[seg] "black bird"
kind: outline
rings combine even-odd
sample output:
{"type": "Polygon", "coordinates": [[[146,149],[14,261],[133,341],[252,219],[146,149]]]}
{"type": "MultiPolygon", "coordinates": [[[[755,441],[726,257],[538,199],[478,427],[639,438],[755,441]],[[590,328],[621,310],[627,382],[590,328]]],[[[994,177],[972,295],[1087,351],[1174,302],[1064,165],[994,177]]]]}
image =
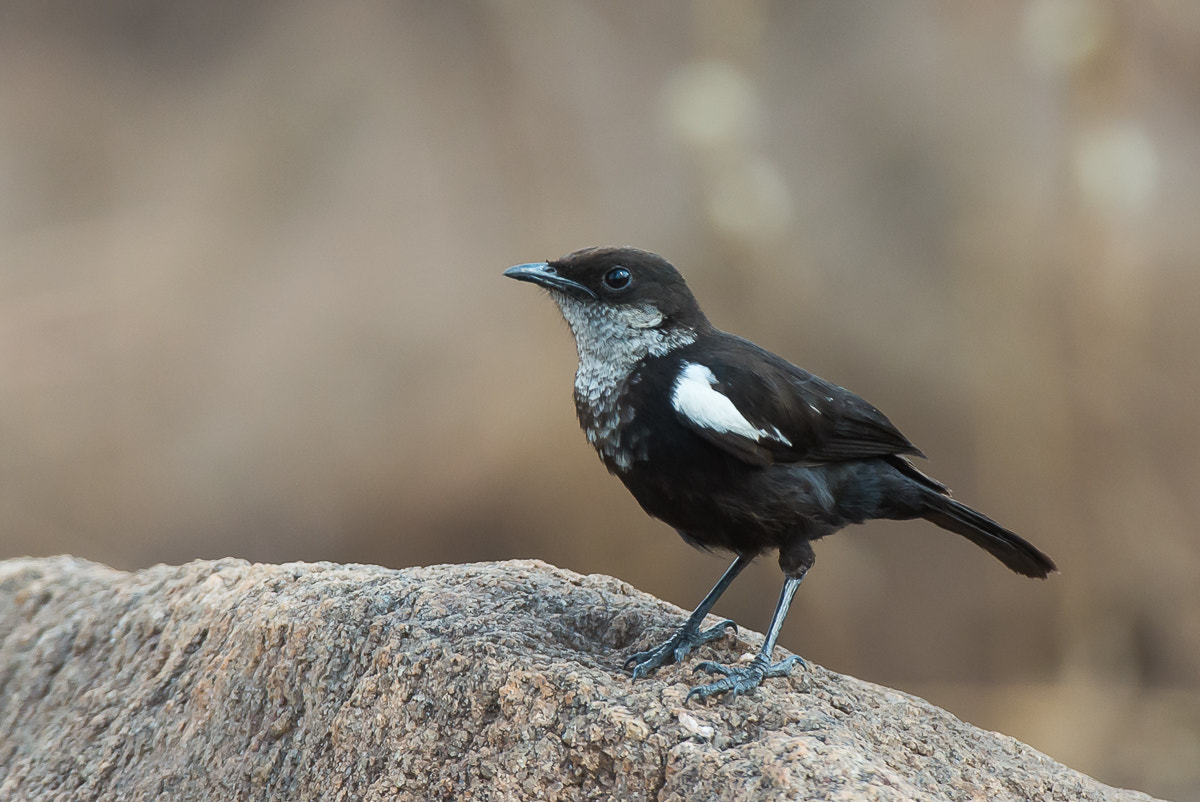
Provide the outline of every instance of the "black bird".
{"type": "Polygon", "coordinates": [[[1051,559],[1025,540],[951,497],[947,487],[914,467],[907,455],[924,456],[879,410],[851,392],[811,374],[748,341],[716,329],[704,315],[681,275],[661,256],[631,248],[589,248],[546,263],[521,264],[506,270],[505,276],[543,286],[558,305],[575,338],[579,359],[573,394],[581,427],[611,473],[617,475],[647,513],[674,527],[685,541],[699,547],[733,552],[737,558],[674,636],[657,648],[632,655],[626,663],[635,680],[668,663],[681,661],[695,646],[718,638],[737,625],[727,620],[702,632],[700,625],[721,594],[753,558],[765,551],[776,549],[786,579],[761,650],[749,665],[734,668],[702,661],[696,669],[723,676],[718,681],[692,688],[687,697],[749,692],[768,677],[787,676],[799,656],[772,663],[772,650],[795,592],[814,561],[812,541],[870,519],[924,519],[973,541],[1017,573],[1041,579],[1057,569],[1051,559]]]}

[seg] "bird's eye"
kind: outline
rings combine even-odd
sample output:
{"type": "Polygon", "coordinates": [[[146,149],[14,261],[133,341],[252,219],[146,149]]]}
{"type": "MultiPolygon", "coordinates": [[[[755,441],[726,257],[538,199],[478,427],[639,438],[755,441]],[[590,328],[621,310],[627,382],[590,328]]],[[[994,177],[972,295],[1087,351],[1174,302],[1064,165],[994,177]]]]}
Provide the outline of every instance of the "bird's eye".
{"type": "Polygon", "coordinates": [[[608,271],[603,278],[603,282],[606,288],[613,290],[622,290],[626,288],[630,285],[632,278],[630,271],[623,267],[618,266],[608,271]]]}

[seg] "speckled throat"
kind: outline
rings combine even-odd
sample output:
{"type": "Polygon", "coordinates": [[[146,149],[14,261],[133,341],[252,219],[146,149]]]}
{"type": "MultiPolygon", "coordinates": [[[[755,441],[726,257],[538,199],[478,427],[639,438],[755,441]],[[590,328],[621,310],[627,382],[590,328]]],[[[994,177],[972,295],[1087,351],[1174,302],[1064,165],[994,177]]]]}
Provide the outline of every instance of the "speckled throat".
{"type": "Polygon", "coordinates": [[[611,470],[626,470],[645,455],[621,446],[620,431],[632,418],[633,410],[620,401],[629,375],[645,358],[665,355],[675,349],[695,342],[696,334],[691,328],[669,322],[653,305],[608,305],[582,300],[557,292],[551,292],[575,338],[579,360],[574,387],[577,416],[587,438],[611,470]]]}

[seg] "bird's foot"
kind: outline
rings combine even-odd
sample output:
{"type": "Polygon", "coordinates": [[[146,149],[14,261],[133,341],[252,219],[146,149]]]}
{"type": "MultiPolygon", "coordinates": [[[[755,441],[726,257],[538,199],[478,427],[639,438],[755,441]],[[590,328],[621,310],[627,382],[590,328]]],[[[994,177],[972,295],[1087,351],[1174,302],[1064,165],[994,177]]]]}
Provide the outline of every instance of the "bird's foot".
{"type": "Polygon", "coordinates": [[[757,688],[765,679],[769,678],[789,676],[793,666],[797,664],[805,665],[802,658],[794,655],[776,663],[772,664],[767,656],[760,652],[748,666],[732,668],[710,661],[700,662],[694,670],[714,674],[722,674],[722,678],[710,684],[700,685],[691,688],[685,700],[690,701],[694,696],[703,699],[731,691],[734,697],[757,688]]]}
{"type": "Polygon", "coordinates": [[[673,662],[680,663],[693,648],[720,638],[730,629],[736,636],[737,626],[732,620],[725,620],[706,630],[701,630],[695,625],[689,622],[680,627],[672,637],[656,648],[635,653],[624,662],[625,669],[632,669],[632,678],[637,679],[647,676],[656,669],[673,662]]]}

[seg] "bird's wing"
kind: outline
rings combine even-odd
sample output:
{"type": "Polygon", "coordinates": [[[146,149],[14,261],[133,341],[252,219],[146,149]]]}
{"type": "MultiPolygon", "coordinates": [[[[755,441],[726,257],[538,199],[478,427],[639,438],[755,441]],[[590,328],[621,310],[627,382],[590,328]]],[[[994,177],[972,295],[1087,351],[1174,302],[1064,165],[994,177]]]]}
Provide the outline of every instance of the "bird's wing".
{"type": "Polygon", "coordinates": [[[680,422],[696,434],[743,461],[758,465],[807,462],[812,464],[904,454],[921,455],[918,449],[877,409],[853,393],[813,375],[748,342],[731,337],[727,346],[684,360],[672,389],[671,404],[680,422]]]}

